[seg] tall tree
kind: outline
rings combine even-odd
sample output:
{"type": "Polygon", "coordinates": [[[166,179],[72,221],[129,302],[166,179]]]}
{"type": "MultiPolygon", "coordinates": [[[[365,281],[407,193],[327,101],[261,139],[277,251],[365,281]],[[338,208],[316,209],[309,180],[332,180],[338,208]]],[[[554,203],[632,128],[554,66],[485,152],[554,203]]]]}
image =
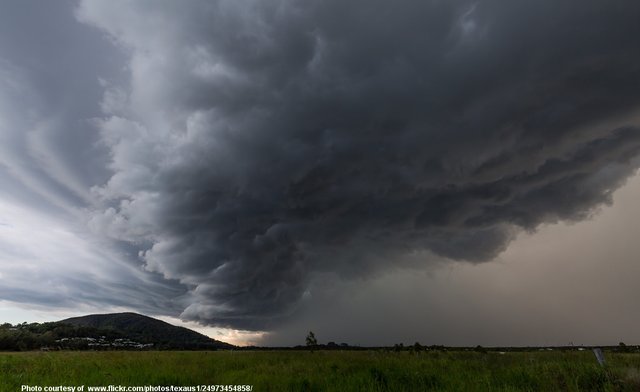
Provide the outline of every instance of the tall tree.
{"type": "Polygon", "coordinates": [[[313,332],[311,331],[309,331],[309,333],[306,338],[306,345],[309,347],[313,347],[317,345],[317,341],[315,336],[313,332]]]}

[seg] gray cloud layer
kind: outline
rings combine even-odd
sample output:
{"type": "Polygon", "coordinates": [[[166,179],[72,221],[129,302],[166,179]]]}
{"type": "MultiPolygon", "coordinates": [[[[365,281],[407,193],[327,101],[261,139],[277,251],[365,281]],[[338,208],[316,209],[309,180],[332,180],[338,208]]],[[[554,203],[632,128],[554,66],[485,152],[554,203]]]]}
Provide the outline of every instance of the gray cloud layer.
{"type": "MultiPolygon", "coordinates": [[[[155,1],[113,2],[84,0],[67,8],[24,2],[1,5],[0,22],[0,202],[8,197],[62,219],[72,218],[74,231],[88,225],[92,233],[83,233],[104,255],[88,257],[81,246],[55,249],[56,255],[72,254],[86,261],[85,268],[65,267],[61,260],[41,270],[52,274],[51,287],[67,287],[67,294],[45,298],[49,285],[35,291],[19,278],[25,270],[4,267],[0,274],[20,283],[0,285],[0,299],[63,305],[80,301],[133,307],[150,313],[176,315],[207,324],[249,329],[269,329],[291,316],[319,277],[340,277],[346,281],[383,274],[402,266],[420,267],[448,259],[479,263],[496,258],[522,230],[533,231],[542,223],[587,220],[640,165],[640,51],[640,4],[573,1],[317,1],[155,1]]],[[[13,241],[0,249],[9,261],[13,241]]],[[[15,228],[2,231],[20,238],[15,228]]]]}
{"type": "Polygon", "coordinates": [[[116,3],[82,1],[78,18],[105,31],[130,54],[130,84],[121,87],[99,127],[111,151],[113,176],[107,184],[96,189],[110,209],[93,216],[93,228],[119,238],[138,241],[146,267],[191,287],[195,302],[183,312],[183,317],[217,325],[245,328],[267,328],[295,308],[316,272],[329,272],[349,278],[392,269],[407,255],[423,254],[425,264],[436,257],[475,262],[489,261],[505,249],[519,229],[533,230],[543,222],[586,219],[637,169],[640,144],[638,129],[640,6],[632,2],[613,4],[601,2],[451,1],[282,1],[267,3],[255,1],[116,3]]]}
{"type": "Polygon", "coordinates": [[[137,255],[137,248],[133,250],[87,234],[87,211],[100,204],[90,192],[91,186],[103,183],[112,176],[106,165],[109,161],[109,150],[101,143],[99,133],[90,127],[88,120],[101,114],[99,102],[104,98],[99,78],[118,80],[127,57],[104,38],[102,33],[79,23],[72,12],[77,2],[64,0],[56,3],[27,0],[0,3],[0,301],[7,300],[24,306],[51,310],[62,309],[112,309],[127,307],[154,314],[176,313],[185,307],[179,300],[186,290],[178,284],[142,270],[137,255]]]}

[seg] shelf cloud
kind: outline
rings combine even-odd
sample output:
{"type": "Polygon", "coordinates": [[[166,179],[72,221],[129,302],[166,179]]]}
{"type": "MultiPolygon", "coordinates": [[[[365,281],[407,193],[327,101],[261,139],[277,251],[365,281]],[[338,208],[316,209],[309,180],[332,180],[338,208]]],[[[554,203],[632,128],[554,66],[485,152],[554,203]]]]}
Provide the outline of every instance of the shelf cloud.
{"type": "MultiPolygon", "coordinates": [[[[541,224],[589,219],[640,166],[640,23],[640,4],[572,1],[428,1],[336,0],[103,2],[82,0],[74,8],[78,26],[102,37],[122,68],[93,80],[94,109],[82,112],[82,127],[95,130],[93,139],[77,140],[96,154],[75,158],[85,171],[79,175],[52,166],[63,205],[69,205],[94,236],[128,252],[131,264],[143,266],[145,273],[167,282],[167,294],[183,290],[171,311],[157,310],[208,325],[253,330],[272,330],[295,311],[318,276],[332,276],[347,281],[379,275],[403,267],[419,268],[452,261],[477,263],[493,261],[521,231],[534,232],[541,224]]],[[[77,118],[61,118],[62,122],[78,124],[77,118]]]]}
{"type": "Polygon", "coordinates": [[[183,317],[217,325],[245,328],[265,328],[290,312],[303,296],[314,273],[325,272],[351,277],[393,269],[402,258],[420,252],[426,264],[437,258],[476,262],[489,261],[505,249],[519,230],[535,230],[540,223],[586,219],[637,169],[640,140],[637,114],[640,92],[634,83],[639,77],[637,46],[640,29],[635,19],[640,8],[580,2],[558,2],[317,1],[160,3],[101,3],[84,1],[78,11],[79,19],[104,31],[129,54],[130,81],[108,97],[120,98],[97,124],[110,151],[113,177],[95,190],[110,207],[94,214],[91,222],[96,230],[149,245],[139,250],[147,268],[191,287],[195,302],[184,310],[183,317]]]}

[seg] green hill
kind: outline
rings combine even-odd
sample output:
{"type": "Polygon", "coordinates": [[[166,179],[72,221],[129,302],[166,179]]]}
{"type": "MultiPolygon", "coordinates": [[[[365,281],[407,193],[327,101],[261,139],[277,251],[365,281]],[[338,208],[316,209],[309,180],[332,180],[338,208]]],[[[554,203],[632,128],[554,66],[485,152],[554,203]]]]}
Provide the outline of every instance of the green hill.
{"type": "Polygon", "coordinates": [[[60,320],[60,323],[93,328],[100,330],[111,330],[130,340],[144,344],[153,344],[153,348],[160,349],[226,349],[233,348],[233,345],[219,341],[213,339],[189,329],[172,325],[163,321],[135,313],[96,314],[60,320]]]}

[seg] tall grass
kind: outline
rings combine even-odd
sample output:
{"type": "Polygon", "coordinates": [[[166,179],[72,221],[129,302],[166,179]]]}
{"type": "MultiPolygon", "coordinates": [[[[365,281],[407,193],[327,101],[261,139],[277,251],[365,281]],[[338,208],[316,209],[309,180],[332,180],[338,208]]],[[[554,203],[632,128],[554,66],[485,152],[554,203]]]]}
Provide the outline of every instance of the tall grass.
{"type": "Polygon", "coordinates": [[[0,353],[0,391],[19,391],[21,385],[101,385],[116,384],[132,386],[145,385],[252,384],[254,391],[531,391],[640,391],[640,354],[607,353],[608,366],[600,368],[591,352],[513,352],[504,354],[455,351],[437,352],[329,351],[304,352],[294,351],[148,352],[115,352],[50,352],[0,353]]]}

